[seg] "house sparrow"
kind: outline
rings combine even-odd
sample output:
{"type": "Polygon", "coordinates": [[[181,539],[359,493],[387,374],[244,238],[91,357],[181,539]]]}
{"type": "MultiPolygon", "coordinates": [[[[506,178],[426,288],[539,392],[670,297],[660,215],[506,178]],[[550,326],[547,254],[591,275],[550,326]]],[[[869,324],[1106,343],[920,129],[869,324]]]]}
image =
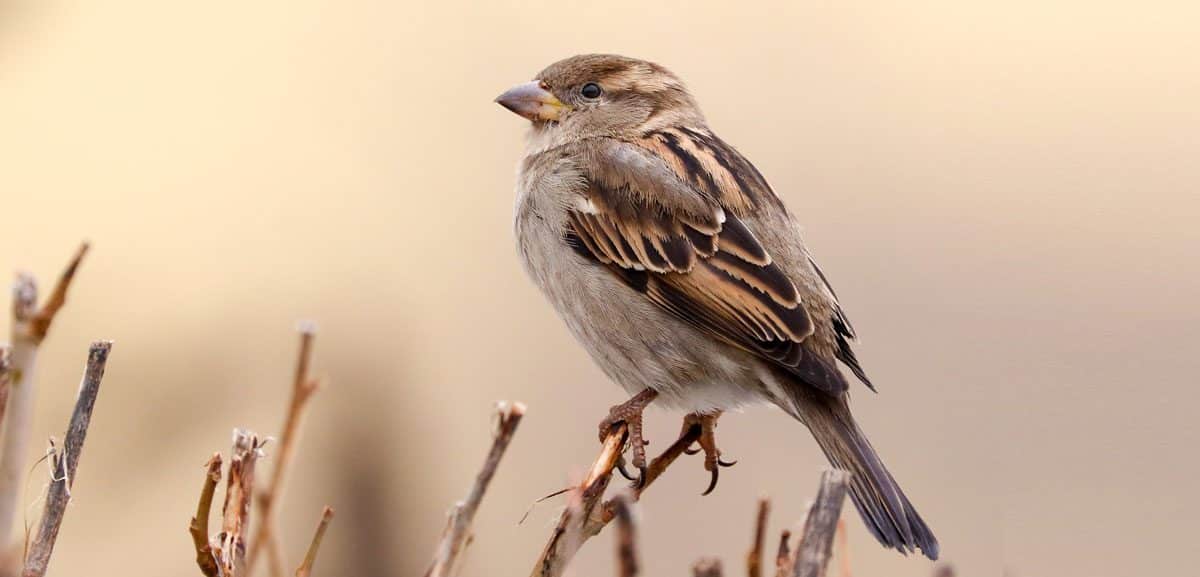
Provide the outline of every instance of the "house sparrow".
{"type": "Polygon", "coordinates": [[[873,390],[851,348],[854,332],[831,287],[804,246],[794,217],[752,164],[710,130],[694,99],[677,76],[657,64],[614,55],[581,55],[562,60],[498,97],[496,102],[533,123],[518,178],[515,230],[521,257],[528,273],[603,371],[634,397],[613,409],[601,425],[602,436],[614,423],[627,423],[635,467],[646,468],[640,413],[651,402],[690,411],[684,427],[699,423],[706,467],[714,476],[722,462],[712,432],[721,411],[761,402],[773,403],[806,425],[834,467],[853,472],[850,494],[865,523],[882,544],[905,553],[919,549],[932,560],[938,556],[938,541],[893,479],[854,420],[848,405],[848,382],[837,366],[839,361],[873,390]]]}

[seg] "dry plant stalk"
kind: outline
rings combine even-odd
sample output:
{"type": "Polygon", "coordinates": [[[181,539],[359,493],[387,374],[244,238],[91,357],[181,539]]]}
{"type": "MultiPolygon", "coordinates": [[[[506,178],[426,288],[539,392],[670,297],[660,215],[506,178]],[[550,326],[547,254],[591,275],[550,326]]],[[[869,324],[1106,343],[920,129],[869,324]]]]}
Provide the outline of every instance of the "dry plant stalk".
{"type": "Polygon", "coordinates": [[[222,459],[220,453],[214,453],[205,466],[206,470],[205,478],[197,508],[197,512],[189,524],[189,532],[192,537],[196,553],[196,561],[202,572],[207,577],[218,577],[219,569],[209,539],[208,529],[212,502],[216,488],[222,477],[222,459]]]}
{"type": "Polygon", "coordinates": [[[262,453],[260,439],[252,432],[235,429],[224,499],[222,531],[217,537],[217,544],[212,548],[220,574],[224,577],[234,577],[242,573],[245,566],[245,534],[254,493],[254,474],[257,461],[262,453]]]}
{"type": "Polygon", "coordinates": [[[254,531],[247,560],[247,574],[252,573],[263,547],[266,547],[271,577],[284,577],[285,573],[281,539],[279,535],[277,505],[282,500],[288,472],[295,453],[308,402],[320,387],[320,382],[310,376],[313,343],[315,338],[315,325],[310,322],[303,322],[299,324],[300,346],[294,376],[289,408],[280,438],[280,447],[267,488],[257,495],[257,504],[260,509],[260,519],[254,531]]]}
{"type": "Polygon", "coordinates": [[[334,511],[330,506],[325,506],[323,510],[321,518],[305,556],[299,567],[295,570],[295,577],[310,577],[312,568],[315,562],[316,557],[328,526],[334,515],[334,511]]]}
{"type": "Polygon", "coordinates": [[[635,577],[639,571],[639,564],[637,548],[636,525],[634,518],[632,497],[626,493],[622,493],[613,498],[615,514],[617,536],[616,540],[617,544],[618,577],[635,577]]]}
{"type": "Polygon", "coordinates": [[[955,577],[956,573],[952,565],[946,564],[940,564],[935,567],[933,573],[933,577],[955,577]]]}
{"type": "Polygon", "coordinates": [[[843,517],[838,519],[835,538],[839,561],[839,573],[841,577],[852,577],[850,565],[849,540],[845,520],[843,517]]]}
{"type": "Polygon", "coordinates": [[[0,346],[0,429],[2,427],[10,389],[11,361],[11,346],[0,346]]]}
{"type": "Polygon", "coordinates": [[[597,534],[605,523],[588,523],[594,510],[601,507],[601,501],[611,479],[613,469],[619,460],[628,436],[627,426],[622,423],[614,428],[606,438],[599,455],[580,485],[572,489],[569,500],[576,502],[564,510],[551,536],[531,573],[531,577],[558,577],[564,572],[567,565],[584,542],[593,535],[588,534],[589,525],[596,525],[597,534]]]}
{"type": "Polygon", "coordinates": [[[793,561],[789,547],[791,536],[790,529],[782,531],[775,561],[776,570],[775,577],[790,577],[793,565],[793,561]]]}
{"type": "Polygon", "coordinates": [[[45,574],[70,497],[70,490],[75,479],[79,461],[111,347],[111,341],[98,341],[91,345],[84,374],[73,413],[70,419],[61,451],[56,451],[49,457],[53,476],[46,496],[44,511],[35,537],[26,554],[22,577],[41,577],[45,574]]]}
{"type": "MultiPolygon", "coordinates": [[[[600,504],[628,437],[626,425],[622,424],[613,428],[605,439],[600,453],[582,483],[571,491],[581,499],[578,512],[571,507],[565,509],[531,572],[531,577],[560,577],[571,560],[585,541],[598,534],[616,515],[614,501],[600,504]]],[[[700,438],[701,428],[698,424],[691,427],[648,465],[642,487],[632,489],[632,500],[637,501],[643,492],[651,486],[680,455],[700,438]]]]}
{"type": "Polygon", "coordinates": [[[13,543],[14,520],[21,505],[25,475],[29,465],[29,452],[34,400],[36,391],[36,362],[40,345],[45,339],[56,314],[65,304],[68,290],[79,266],[88,249],[88,244],[83,242],[57,282],[45,302],[39,309],[37,283],[32,276],[18,273],[13,289],[10,380],[4,424],[3,443],[0,455],[0,547],[5,547],[13,543]]]}
{"type": "Polygon", "coordinates": [[[792,573],[792,577],[824,577],[831,555],[833,542],[851,474],[840,470],[827,470],[822,474],[818,494],[808,513],[801,538],[795,553],[794,567],[792,573]]]}
{"type": "Polygon", "coordinates": [[[754,532],[752,546],[747,556],[747,573],[748,577],[761,577],[762,573],[762,558],[766,535],[766,528],[770,506],[769,500],[765,496],[759,498],[754,532]]]}
{"type": "Polygon", "coordinates": [[[719,559],[710,557],[701,559],[693,565],[693,577],[722,577],[722,565],[719,559]]]}
{"type": "Polygon", "coordinates": [[[426,572],[426,577],[449,577],[454,575],[462,552],[469,538],[471,524],[486,491],[526,409],[522,403],[517,402],[511,403],[498,403],[496,414],[498,421],[493,438],[493,444],[477,477],[466,499],[456,504],[450,515],[430,568],[426,572]]]}

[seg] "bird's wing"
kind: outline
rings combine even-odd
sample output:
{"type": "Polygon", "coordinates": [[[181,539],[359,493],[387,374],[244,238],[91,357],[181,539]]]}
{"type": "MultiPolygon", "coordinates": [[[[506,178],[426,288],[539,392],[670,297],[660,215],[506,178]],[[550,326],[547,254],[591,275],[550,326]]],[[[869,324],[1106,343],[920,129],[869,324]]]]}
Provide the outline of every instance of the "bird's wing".
{"type": "Polygon", "coordinates": [[[836,347],[834,351],[835,357],[848,367],[865,386],[875,392],[875,387],[865,372],[852,348],[851,343],[857,340],[857,335],[845,312],[842,308],[831,284],[815,261],[811,257],[807,260],[820,279],[833,306],[831,322],[836,347]]]}
{"type": "Polygon", "coordinates": [[[810,385],[834,393],[845,390],[848,385],[832,363],[808,352],[802,343],[815,329],[795,285],[737,214],[747,214],[748,204],[768,201],[749,186],[762,179],[753,168],[737,170],[736,163],[748,164],[742,157],[719,156],[696,140],[681,141],[687,134],[671,132],[671,136],[649,135],[650,142],[592,141],[577,157],[587,183],[569,214],[566,240],[581,254],[608,267],[629,286],[668,312],[717,338],[755,354],[797,376],[810,385]]]}

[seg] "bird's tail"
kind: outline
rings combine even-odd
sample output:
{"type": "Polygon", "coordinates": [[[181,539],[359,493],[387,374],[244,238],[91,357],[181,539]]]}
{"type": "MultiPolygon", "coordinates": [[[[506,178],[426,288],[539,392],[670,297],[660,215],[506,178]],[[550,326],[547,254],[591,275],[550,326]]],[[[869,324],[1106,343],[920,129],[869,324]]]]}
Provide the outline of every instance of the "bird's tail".
{"type": "Polygon", "coordinates": [[[918,548],[928,558],[936,560],[940,551],[937,540],[881,461],[868,440],[858,427],[843,400],[826,397],[819,399],[806,399],[796,403],[789,412],[806,424],[833,466],[852,473],[849,493],[866,526],[882,544],[906,554],[918,548]]]}

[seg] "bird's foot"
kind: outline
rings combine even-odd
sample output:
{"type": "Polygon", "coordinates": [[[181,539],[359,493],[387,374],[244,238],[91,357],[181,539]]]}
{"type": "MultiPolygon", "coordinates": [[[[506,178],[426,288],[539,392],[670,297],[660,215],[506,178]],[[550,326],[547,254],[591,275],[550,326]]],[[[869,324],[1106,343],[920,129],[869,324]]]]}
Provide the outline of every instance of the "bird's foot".
{"type": "Polygon", "coordinates": [[[625,467],[625,461],[623,456],[617,461],[617,467],[621,474],[635,483],[640,488],[645,482],[647,464],[645,450],[645,445],[649,443],[643,438],[643,411],[658,395],[657,391],[647,388],[623,403],[612,407],[608,416],[599,424],[599,436],[602,443],[615,427],[623,423],[627,426],[628,434],[628,443],[631,449],[633,466],[639,470],[639,474],[636,478],[631,475],[625,467]]]}
{"type": "Polygon", "coordinates": [[[721,453],[715,443],[715,429],[718,419],[722,413],[718,411],[710,414],[700,413],[693,413],[684,417],[683,425],[680,436],[687,435],[690,429],[695,426],[699,426],[701,432],[697,442],[700,448],[692,449],[685,449],[685,453],[690,455],[704,451],[704,468],[711,473],[710,484],[701,495],[708,495],[716,488],[719,477],[719,468],[724,467],[732,467],[737,461],[726,461],[721,458],[721,453]]]}

